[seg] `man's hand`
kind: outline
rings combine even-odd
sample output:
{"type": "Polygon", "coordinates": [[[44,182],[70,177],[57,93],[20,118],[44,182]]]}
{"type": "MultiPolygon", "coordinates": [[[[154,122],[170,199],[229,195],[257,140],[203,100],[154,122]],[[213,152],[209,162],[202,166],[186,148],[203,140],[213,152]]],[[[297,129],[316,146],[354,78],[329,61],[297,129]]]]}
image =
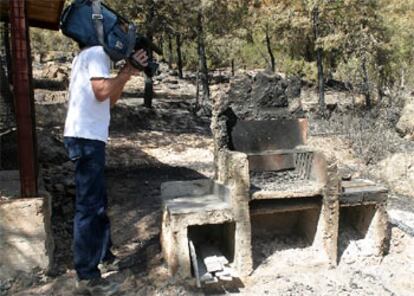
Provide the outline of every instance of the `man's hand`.
{"type": "MultiPolygon", "coordinates": [[[[132,58],[143,67],[147,67],[148,65],[148,57],[145,51],[146,50],[140,49],[132,55],[132,58]]],[[[120,73],[126,75],[130,76],[133,75],[137,75],[139,72],[139,70],[132,66],[130,62],[127,61],[127,62],[123,68],[121,69],[120,73]]]]}
{"type": "MultiPolygon", "coordinates": [[[[126,83],[131,77],[133,75],[137,75],[140,71],[134,67],[133,67],[128,61],[120,71],[116,77],[107,79],[99,78],[101,79],[91,79],[92,88],[94,93],[97,100],[103,101],[110,98],[111,106],[114,105],[121,95],[123,89],[126,83]]],[[[134,53],[133,57],[138,63],[144,67],[148,66],[148,58],[146,52],[142,49],[134,53]]]]}
{"type": "Polygon", "coordinates": [[[148,65],[148,57],[145,50],[141,49],[140,49],[132,55],[132,58],[144,67],[147,67],[148,65]]]}

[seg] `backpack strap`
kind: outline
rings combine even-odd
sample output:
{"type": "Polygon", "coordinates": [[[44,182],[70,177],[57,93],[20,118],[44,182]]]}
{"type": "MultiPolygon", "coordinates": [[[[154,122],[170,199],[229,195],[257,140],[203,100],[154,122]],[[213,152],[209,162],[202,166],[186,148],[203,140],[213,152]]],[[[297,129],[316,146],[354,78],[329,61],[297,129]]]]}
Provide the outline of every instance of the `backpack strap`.
{"type": "Polygon", "coordinates": [[[96,31],[98,40],[101,45],[105,48],[106,48],[104,40],[104,35],[103,16],[101,6],[101,0],[91,0],[92,4],[92,18],[96,31]]]}
{"type": "Polygon", "coordinates": [[[133,52],[135,45],[135,40],[136,36],[135,35],[136,27],[132,24],[128,24],[127,44],[127,48],[124,54],[120,53],[117,49],[111,49],[105,42],[104,33],[103,16],[102,11],[101,0],[90,0],[92,9],[92,20],[94,24],[97,37],[99,42],[103,47],[105,51],[110,57],[112,60],[117,61],[126,58],[133,52]]]}

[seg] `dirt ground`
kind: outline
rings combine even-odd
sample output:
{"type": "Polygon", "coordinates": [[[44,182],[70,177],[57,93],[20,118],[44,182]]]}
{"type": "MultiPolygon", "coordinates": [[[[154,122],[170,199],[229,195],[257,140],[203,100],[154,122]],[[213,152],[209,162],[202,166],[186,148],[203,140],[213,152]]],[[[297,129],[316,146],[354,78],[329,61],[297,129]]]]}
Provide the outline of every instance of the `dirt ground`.
{"type": "MultiPolygon", "coordinates": [[[[103,275],[120,284],[121,290],[117,295],[316,295],[414,295],[414,238],[393,225],[390,226],[391,240],[388,254],[381,260],[365,256],[354,236],[350,245],[355,256],[341,260],[337,268],[329,269],[319,264],[316,252],[303,244],[299,238],[292,237],[278,238],[268,242],[253,238],[254,271],[250,276],[231,283],[196,289],[194,281],[182,283],[169,276],[161,254],[159,238],[161,223],[160,183],[167,181],[213,177],[213,144],[209,126],[209,118],[199,118],[191,112],[193,100],[189,99],[194,89],[192,84],[180,86],[188,91],[184,97],[177,95],[168,96],[168,91],[176,94],[176,88],[169,90],[163,86],[164,95],[155,99],[153,110],[144,110],[140,96],[141,80],[137,79],[136,84],[129,85],[127,94],[114,110],[113,120],[107,152],[107,175],[110,204],[109,216],[112,222],[112,233],[115,253],[121,260],[121,270],[103,275]]],[[[61,173],[64,169],[73,170],[67,160],[57,164],[46,164],[43,168],[47,188],[55,195],[54,231],[56,243],[55,270],[47,275],[37,269],[31,274],[20,274],[3,284],[0,295],[72,295],[75,279],[70,248],[73,207],[73,186],[70,182],[71,173],[61,173]],[[55,184],[64,184],[64,194],[60,185],[55,184]]],[[[360,168],[366,166],[346,140],[335,137],[315,137],[311,141],[336,150],[341,161],[349,166],[360,168]]],[[[55,127],[48,132],[61,139],[61,127],[55,127]]],[[[342,250],[345,255],[347,251],[345,245],[342,250]]]]}

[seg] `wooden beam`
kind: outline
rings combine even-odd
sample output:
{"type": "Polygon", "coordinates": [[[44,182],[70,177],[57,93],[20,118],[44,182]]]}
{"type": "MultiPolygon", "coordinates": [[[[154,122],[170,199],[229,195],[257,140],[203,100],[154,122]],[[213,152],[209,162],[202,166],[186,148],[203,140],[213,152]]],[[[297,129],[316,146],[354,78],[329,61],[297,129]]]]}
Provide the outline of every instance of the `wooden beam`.
{"type": "MultiPolygon", "coordinates": [[[[40,21],[33,19],[29,19],[28,24],[31,27],[35,27],[45,29],[53,30],[58,31],[59,29],[59,23],[57,22],[50,22],[40,21]]],[[[4,22],[9,23],[9,17],[7,16],[2,16],[4,17],[0,17],[0,21],[4,22]]]]}
{"type": "MultiPolygon", "coordinates": [[[[25,3],[27,15],[29,26],[42,28],[54,30],[59,30],[60,15],[63,9],[64,5],[64,0],[27,0],[25,3]]],[[[4,0],[0,0],[0,21],[9,21],[9,15],[10,11],[9,7],[10,1],[4,0]]]]}
{"type": "Polygon", "coordinates": [[[29,32],[27,17],[27,9],[25,0],[9,0],[9,16],[11,28],[12,52],[13,57],[12,61],[13,87],[14,97],[15,101],[18,144],[18,155],[20,172],[21,192],[21,197],[33,197],[37,196],[37,160],[34,109],[34,100],[32,84],[32,71],[29,32]]]}
{"type": "Polygon", "coordinates": [[[59,29],[59,23],[53,22],[46,22],[35,20],[30,20],[29,23],[30,26],[33,27],[58,31],[59,29]]]}

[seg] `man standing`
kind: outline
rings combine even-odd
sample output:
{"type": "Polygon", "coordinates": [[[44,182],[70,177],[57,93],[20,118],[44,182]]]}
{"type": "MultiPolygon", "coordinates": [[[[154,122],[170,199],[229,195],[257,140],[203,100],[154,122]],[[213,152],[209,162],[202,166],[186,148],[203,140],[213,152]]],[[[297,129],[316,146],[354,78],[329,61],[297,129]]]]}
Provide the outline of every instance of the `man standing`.
{"type": "MultiPolygon", "coordinates": [[[[69,91],[69,106],[65,124],[64,141],[69,157],[75,164],[75,174],[76,194],[73,241],[74,264],[77,275],[76,294],[91,294],[114,291],[116,286],[102,279],[98,264],[113,260],[114,256],[111,251],[110,223],[106,213],[107,209],[107,197],[104,173],[105,159],[105,145],[107,141],[110,118],[110,106],[114,105],[120,97],[126,82],[139,72],[128,63],[123,67],[115,77],[110,78],[110,60],[102,46],[95,46],[82,49],[78,56],[73,60],[69,91]]],[[[132,56],[143,66],[147,66],[147,54],[141,49],[132,56]]]]}

